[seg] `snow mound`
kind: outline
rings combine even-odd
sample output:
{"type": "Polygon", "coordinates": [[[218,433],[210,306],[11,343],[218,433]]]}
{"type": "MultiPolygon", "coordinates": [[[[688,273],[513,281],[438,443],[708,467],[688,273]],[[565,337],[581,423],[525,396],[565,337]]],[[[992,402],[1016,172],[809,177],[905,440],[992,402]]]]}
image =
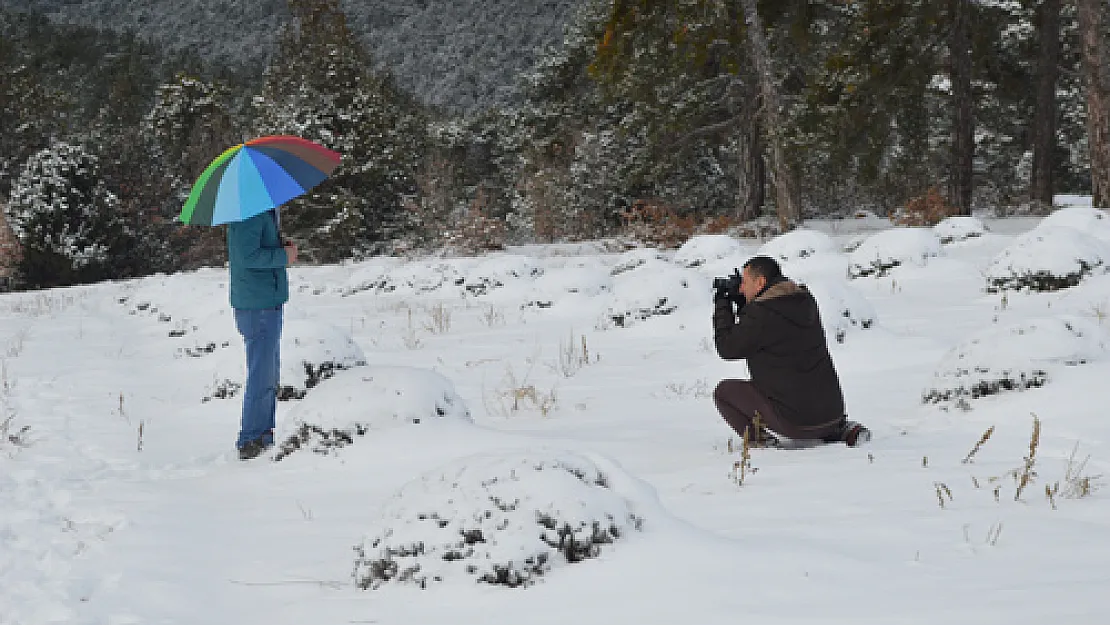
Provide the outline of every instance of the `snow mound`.
{"type": "Polygon", "coordinates": [[[613,288],[613,278],[604,268],[576,266],[550,270],[535,280],[527,296],[523,307],[550,308],[569,296],[594,297],[611,292],[613,288]]]}
{"type": "Polygon", "coordinates": [[[125,307],[130,315],[153,318],[167,325],[169,337],[180,337],[202,326],[198,321],[206,319],[215,307],[229,309],[226,278],[226,270],[205,269],[194,272],[185,272],[171,276],[157,275],[138,280],[131,291],[117,300],[119,304],[125,307]]]}
{"type": "Polygon", "coordinates": [[[373,289],[383,281],[390,271],[397,268],[401,261],[393,257],[378,257],[369,260],[360,262],[353,267],[353,271],[344,284],[338,291],[344,295],[349,295],[360,292],[373,289]]]}
{"type": "Polygon", "coordinates": [[[1110,244],[1070,227],[1041,225],[1019,237],[992,260],[985,273],[988,292],[1027,289],[1035,291],[1055,291],[1077,285],[1085,277],[1097,272],[1105,272],[1110,256],[1110,244]]]}
{"type": "Polygon", "coordinates": [[[417,295],[448,291],[454,287],[461,287],[465,282],[465,278],[457,263],[445,261],[437,262],[422,262],[418,261],[402,265],[373,276],[373,270],[359,277],[359,282],[352,282],[347,294],[351,294],[361,291],[373,291],[378,294],[417,295]]]}
{"type": "Polygon", "coordinates": [[[951,244],[983,236],[987,231],[985,224],[978,218],[971,216],[950,216],[933,226],[933,231],[937,236],[942,244],[951,244]]]}
{"type": "Polygon", "coordinates": [[[273,459],[280,460],[299,450],[311,450],[317,453],[329,453],[354,442],[355,438],[373,430],[445,420],[472,422],[470,411],[449,380],[437,372],[409,367],[379,367],[375,366],[344,372],[322,382],[287,415],[283,428],[284,436],[273,459]]]}
{"type": "MultiPolygon", "coordinates": [[[[363,351],[347,334],[329,324],[309,319],[293,319],[285,318],[280,347],[281,366],[279,376],[278,400],[303,399],[308,391],[338,371],[365,365],[366,361],[363,351]]],[[[226,350],[214,367],[216,372],[214,381],[203,401],[214,399],[228,399],[236,396],[245,384],[246,373],[242,339],[236,341],[237,350],[226,350]]]]}
{"type": "Polygon", "coordinates": [[[322,380],[331,377],[337,371],[365,365],[366,359],[362,349],[345,333],[329,324],[309,319],[287,319],[284,324],[281,343],[281,363],[279,399],[300,399],[322,380]]]}
{"type": "Polygon", "coordinates": [[[817,300],[821,318],[827,339],[831,338],[838,343],[844,343],[848,333],[872,328],[876,321],[875,309],[868,299],[853,287],[840,281],[820,279],[809,279],[803,283],[817,300]]]}
{"type": "Polygon", "coordinates": [[[692,268],[705,265],[712,261],[736,255],[742,251],[740,243],[735,239],[727,235],[719,234],[715,235],[700,235],[692,237],[675,252],[673,262],[682,267],[692,268]]]}
{"type": "Polygon", "coordinates": [[[781,262],[811,257],[820,254],[833,253],[837,251],[835,243],[827,234],[818,231],[805,229],[797,229],[774,238],[759,248],[757,254],[769,256],[781,262]]]}
{"type": "Polygon", "coordinates": [[[355,549],[357,554],[353,575],[358,588],[377,589],[390,582],[427,588],[430,584],[455,580],[513,587],[528,587],[555,567],[591,559],[644,524],[635,501],[617,485],[632,479],[613,466],[603,468],[597,462],[572,452],[533,451],[468,457],[406,484],[387,504],[378,525],[355,549]]]}
{"type": "Polygon", "coordinates": [[[1068,227],[1103,240],[1110,240],[1110,215],[1105,210],[1093,208],[1089,205],[1070,205],[1059,209],[1042,219],[1037,228],[1048,227],[1068,227]]]}
{"type": "Polygon", "coordinates": [[[1104,324],[1110,319],[1110,272],[1084,280],[1081,285],[1062,294],[1059,300],[1059,306],[1060,310],[1087,317],[1104,324]]]}
{"type": "Polygon", "coordinates": [[[638,248],[622,253],[616,260],[610,270],[610,275],[615,276],[639,268],[652,261],[668,261],[667,256],[661,251],[651,248],[638,248]]]}
{"type": "Polygon", "coordinates": [[[618,327],[628,327],[653,317],[668,315],[675,312],[683,303],[698,300],[711,301],[711,280],[693,271],[682,269],[671,264],[652,260],[634,271],[621,274],[614,280],[613,299],[604,313],[604,321],[618,327]]]}
{"type": "Polygon", "coordinates": [[[242,344],[234,320],[234,311],[229,308],[220,308],[193,324],[192,319],[183,319],[168,335],[177,339],[176,356],[201,357],[232,346],[242,344]]]}
{"type": "Polygon", "coordinates": [[[1008,326],[988,329],[963,342],[945,355],[934,371],[932,384],[923,392],[922,402],[938,404],[945,408],[954,407],[970,409],[970,401],[999,393],[1043,386],[1049,381],[1054,370],[1061,366],[1074,366],[1101,358],[1108,345],[1107,337],[1100,327],[1088,320],[1074,317],[1032,319],[1008,326]]]}
{"type": "Polygon", "coordinates": [[[462,286],[468,294],[476,296],[484,295],[494,289],[502,287],[511,282],[524,279],[533,279],[542,275],[545,271],[532,258],[520,255],[502,254],[495,254],[485,257],[474,266],[466,270],[462,286]]]}
{"type": "Polygon", "coordinates": [[[940,239],[931,229],[903,227],[883,231],[870,236],[852,252],[849,258],[849,275],[854,278],[870,276],[885,276],[891,269],[907,264],[926,265],[929,258],[937,257],[942,254],[940,239]]]}

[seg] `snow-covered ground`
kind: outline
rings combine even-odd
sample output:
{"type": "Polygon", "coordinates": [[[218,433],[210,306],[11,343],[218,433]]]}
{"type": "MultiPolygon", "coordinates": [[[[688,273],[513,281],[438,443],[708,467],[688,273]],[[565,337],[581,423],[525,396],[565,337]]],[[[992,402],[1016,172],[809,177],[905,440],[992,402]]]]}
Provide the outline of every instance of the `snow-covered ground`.
{"type": "Polygon", "coordinates": [[[476,259],[388,260],[291,270],[277,447],[266,457],[243,463],[233,456],[243,373],[241,343],[228,314],[225,269],[0,297],[0,620],[1,624],[444,624],[1025,623],[1102,624],[1110,613],[1110,491],[1099,490],[1110,462],[1110,319],[1106,216],[1078,202],[1040,228],[1038,219],[960,219],[929,229],[896,229],[878,219],[819,222],[772,242],[702,237],[675,251],[607,251],[600,245],[529,246],[476,259]],[[710,341],[711,281],[760,252],[774,255],[818,296],[851,417],[867,424],[876,436],[867,448],[756,449],[739,485],[737,441],[716,414],[710,395],[718,379],[746,376],[744,364],[719,361],[710,341]]]}

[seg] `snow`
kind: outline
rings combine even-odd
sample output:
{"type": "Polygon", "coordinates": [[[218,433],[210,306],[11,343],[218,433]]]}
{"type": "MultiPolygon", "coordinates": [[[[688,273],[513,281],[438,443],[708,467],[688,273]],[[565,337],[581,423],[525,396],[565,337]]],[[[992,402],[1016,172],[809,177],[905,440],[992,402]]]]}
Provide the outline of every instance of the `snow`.
{"type": "Polygon", "coordinates": [[[884,276],[897,267],[904,265],[924,265],[932,258],[938,257],[943,253],[940,240],[932,230],[928,229],[908,227],[900,227],[887,230],[871,235],[849,254],[849,274],[853,277],[884,276]]]}
{"type": "Polygon", "coordinates": [[[830,236],[819,231],[800,228],[776,237],[766,243],[758,250],[757,254],[770,256],[781,262],[797,259],[801,259],[821,254],[836,253],[835,244],[830,236]]]}
{"type": "Polygon", "coordinates": [[[954,348],[941,360],[934,373],[933,382],[923,395],[924,401],[953,405],[969,409],[969,401],[1004,392],[1019,391],[1048,384],[1059,367],[1084,365],[1101,358],[1107,349],[1110,338],[1102,327],[1087,320],[1068,316],[1032,319],[1002,327],[991,328],[980,332],[954,348]]]}
{"type": "Polygon", "coordinates": [[[731,236],[720,234],[722,235],[701,235],[692,237],[675,252],[673,261],[683,267],[697,267],[713,261],[731,256],[741,251],[741,244],[731,236]]]}
{"type": "Polygon", "coordinates": [[[933,231],[939,238],[942,244],[958,243],[983,236],[987,231],[985,225],[979,218],[972,216],[952,216],[945,219],[933,227],[933,231]]]}
{"type": "Polygon", "coordinates": [[[242,382],[242,344],[228,309],[226,268],[0,297],[0,624],[93,624],[514,623],[923,623],[1102,623],[1108,610],[1110,501],[1103,477],[1110,467],[1105,381],[1110,373],[1110,274],[1094,272],[1059,290],[989,292],[984,277],[1003,253],[1042,236],[1066,251],[1100,244],[1098,218],[1070,212],[1050,220],[982,218],[983,235],[943,245],[933,229],[906,229],[855,220],[806,222],[806,233],[770,241],[787,275],[806,284],[818,301],[850,416],[871,428],[875,439],[864,448],[754,449],[742,484],[738,484],[739,442],[717,414],[710,393],[720,379],[747,376],[745,364],[718,360],[712,346],[710,281],[761,250],[760,241],[704,239],[688,257],[662,250],[607,251],[604,245],[528,246],[471,258],[395,258],[291,269],[282,382],[298,389],[278,405],[278,448],[248,463],[234,457],[240,398],[215,398],[216,382],[242,382]],[[1015,472],[1027,463],[1034,417],[1039,426],[1030,487],[1018,492],[1015,472]],[[337,365],[310,387],[303,363],[337,365]],[[848,271],[874,267],[885,266],[885,278],[852,279],[848,271]],[[805,256],[805,237],[832,243],[805,256]],[[857,236],[868,237],[854,253],[840,251],[857,236]],[[992,425],[992,435],[969,460],[969,452],[992,425]]]}
{"type": "MultiPolygon", "coordinates": [[[[614,489],[612,472],[573,452],[545,450],[510,452],[464,458],[404,485],[385,505],[381,518],[360,546],[356,546],[355,582],[359,587],[376,589],[389,582],[408,583],[425,588],[428,584],[458,580],[513,587],[530,585],[557,566],[599,557],[602,551],[639,528],[644,522],[631,495],[614,489]]],[[[632,482],[631,476],[619,475],[618,483],[632,482]]]]}
{"type": "Polygon", "coordinates": [[[1110,243],[1068,226],[1043,222],[1033,230],[1019,237],[992,260],[985,273],[989,288],[993,290],[1031,289],[1045,291],[1073,286],[1085,277],[1093,274],[1106,272],[1110,261],[1110,243]]]}

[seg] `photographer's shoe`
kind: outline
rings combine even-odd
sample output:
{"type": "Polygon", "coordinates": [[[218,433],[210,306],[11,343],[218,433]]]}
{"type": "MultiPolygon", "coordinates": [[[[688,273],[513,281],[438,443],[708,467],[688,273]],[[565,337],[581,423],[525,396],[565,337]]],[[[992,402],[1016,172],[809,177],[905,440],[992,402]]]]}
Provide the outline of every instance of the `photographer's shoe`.
{"type": "Polygon", "coordinates": [[[846,422],[847,430],[843,439],[846,445],[850,447],[856,447],[865,444],[871,440],[871,433],[866,427],[858,423],[850,422],[846,422]]]}

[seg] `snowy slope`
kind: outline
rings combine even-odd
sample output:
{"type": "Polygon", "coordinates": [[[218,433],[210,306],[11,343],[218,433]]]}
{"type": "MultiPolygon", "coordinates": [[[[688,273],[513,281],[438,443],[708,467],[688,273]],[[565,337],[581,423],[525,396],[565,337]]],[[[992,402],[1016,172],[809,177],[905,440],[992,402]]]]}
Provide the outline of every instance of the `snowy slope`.
{"type": "Polygon", "coordinates": [[[720,378],[746,376],[744,364],[720,362],[712,350],[710,281],[761,250],[760,242],[704,239],[677,253],[651,250],[609,254],[592,245],[521,248],[480,258],[372,261],[292,270],[285,354],[297,362],[344,364],[279,403],[279,449],[246,464],[233,457],[240,397],[213,394],[213,382],[241,373],[242,344],[227,320],[225,269],[0,297],[0,625],[233,623],[536,624],[1038,623],[1100,624],[1109,612],[1110,501],[1097,476],[1110,470],[1110,422],[1106,418],[1110,284],[1106,275],[1090,275],[1061,290],[987,292],[984,271],[1038,222],[983,220],[985,228],[953,223],[952,232],[978,232],[940,246],[938,234],[811,221],[806,232],[761,247],[782,258],[787,274],[806,282],[819,300],[850,413],[876,434],[868,448],[754,449],[742,484],[738,484],[736,440],[715,412],[710,392],[720,378]],[[1017,491],[1035,424],[1039,429],[1030,482],[1017,491]],[[991,383],[1040,372],[1036,385],[991,383]],[[855,238],[866,242],[854,254],[840,251],[855,238]],[[991,437],[967,457],[991,426],[991,437]]]}

